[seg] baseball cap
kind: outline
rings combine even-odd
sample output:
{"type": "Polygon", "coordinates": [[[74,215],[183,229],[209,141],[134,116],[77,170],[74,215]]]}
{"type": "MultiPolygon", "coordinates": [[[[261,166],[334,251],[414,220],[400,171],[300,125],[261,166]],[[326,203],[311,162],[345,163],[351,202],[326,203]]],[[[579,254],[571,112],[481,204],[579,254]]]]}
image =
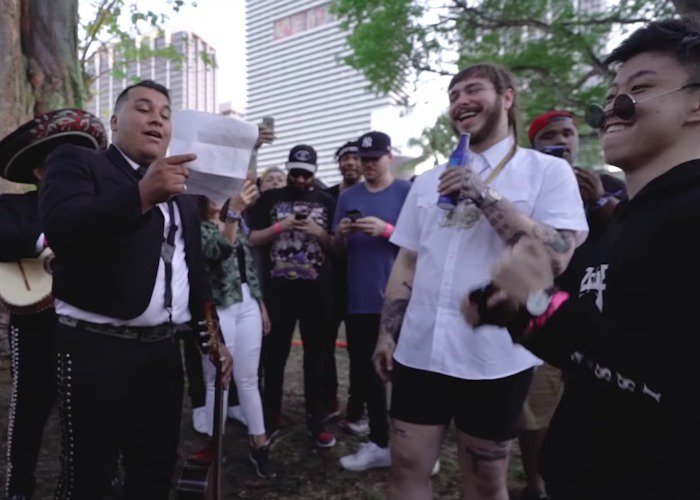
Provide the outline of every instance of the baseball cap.
{"type": "Polygon", "coordinates": [[[357,142],[359,151],[358,152],[360,158],[379,158],[382,156],[391,152],[391,140],[389,136],[383,132],[373,131],[361,136],[357,142]]]}
{"type": "Polygon", "coordinates": [[[574,115],[571,112],[563,110],[554,110],[542,114],[538,116],[531,122],[528,133],[531,144],[534,144],[534,140],[537,133],[553,121],[565,118],[569,118],[575,121],[574,115]]]}
{"type": "Polygon", "coordinates": [[[290,150],[288,162],[286,164],[287,170],[298,169],[302,169],[315,174],[317,167],[317,155],[315,150],[312,146],[302,144],[295,146],[290,150]]]}
{"type": "Polygon", "coordinates": [[[358,146],[357,142],[353,141],[348,141],[335,152],[335,157],[338,162],[344,155],[349,154],[358,154],[358,146]]]}

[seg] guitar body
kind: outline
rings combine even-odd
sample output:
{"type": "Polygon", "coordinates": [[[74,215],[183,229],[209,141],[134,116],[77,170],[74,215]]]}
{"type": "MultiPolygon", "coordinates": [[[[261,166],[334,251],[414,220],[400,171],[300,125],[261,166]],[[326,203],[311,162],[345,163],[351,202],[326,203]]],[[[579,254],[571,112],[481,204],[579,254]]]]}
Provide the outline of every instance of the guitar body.
{"type": "Polygon", "coordinates": [[[213,453],[208,457],[197,458],[194,456],[206,451],[214,451],[209,448],[206,448],[197,453],[190,455],[183,466],[177,485],[177,500],[215,500],[214,489],[215,480],[213,472],[213,453]]]}
{"type": "MultiPolygon", "coordinates": [[[[218,359],[214,363],[216,367],[214,411],[213,434],[208,446],[189,455],[181,471],[177,484],[176,496],[177,500],[220,500],[224,498],[222,491],[221,468],[223,442],[222,438],[223,428],[224,393],[221,383],[221,365],[218,359]]],[[[213,306],[209,302],[205,307],[205,319],[210,338],[210,347],[219,350],[219,327],[218,322],[213,315],[213,306]]]]}
{"type": "Polygon", "coordinates": [[[0,300],[12,314],[34,314],[53,306],[53,300],[51,295],[52,283],[52,278],[50,270],[50,262],[53,257],[51,250],[47,249],[36,259],[22,259],[16,262],[0,262],[0,300]]]}

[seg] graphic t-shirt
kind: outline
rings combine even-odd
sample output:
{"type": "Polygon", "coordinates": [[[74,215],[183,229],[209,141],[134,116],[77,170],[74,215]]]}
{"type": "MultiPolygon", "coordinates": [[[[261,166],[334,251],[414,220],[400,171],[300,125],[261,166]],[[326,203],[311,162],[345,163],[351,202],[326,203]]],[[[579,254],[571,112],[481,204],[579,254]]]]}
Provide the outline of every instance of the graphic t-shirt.
{"type": "MultiPolygon", "coordinates": [[[[269,277],[273,278],[313,280],[327,279],[329,270],[327,258],[318,239],[301,231],[292,229],[281,233],[267,248],[269,277]]],[[[335,205],[334,200],[328,195],[319,191],[298,191],[290,187],[266,191],[250,210],[250,225],[253,230],[264,229],[290,215],[302,214],[312,219],[330,234],[335,205]]]]}
{"type": "MultiPolygon", "coordinates": [[[[399,247],[382,237],[373,237],[360,232],[352,232],[348,238],[348,314],[376,314],[381,312],[385,289],[399,247]]],[[[344,190],[339,197],[334,223],[334,230],[348,210],[360,210],[362,217],[373,216],[391,224],[395,225],[411,185],[408,181],[397,179],[390,185],[379,192],[369,192],[364,182],[344,190]]]]}

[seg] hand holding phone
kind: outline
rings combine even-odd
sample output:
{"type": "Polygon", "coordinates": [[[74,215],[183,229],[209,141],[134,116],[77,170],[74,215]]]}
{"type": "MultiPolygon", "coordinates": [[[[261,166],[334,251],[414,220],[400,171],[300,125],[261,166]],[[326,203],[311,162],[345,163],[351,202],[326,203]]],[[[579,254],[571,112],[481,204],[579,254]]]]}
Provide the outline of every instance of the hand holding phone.
{"type": "Polygon", "coordinates": [[[347,218],[349,218],[353,223],[357,221],[358,219],[362,218],[362,214],[360,210],[354,209],[350,210],[347,210],[345,214],[347,218]]]}

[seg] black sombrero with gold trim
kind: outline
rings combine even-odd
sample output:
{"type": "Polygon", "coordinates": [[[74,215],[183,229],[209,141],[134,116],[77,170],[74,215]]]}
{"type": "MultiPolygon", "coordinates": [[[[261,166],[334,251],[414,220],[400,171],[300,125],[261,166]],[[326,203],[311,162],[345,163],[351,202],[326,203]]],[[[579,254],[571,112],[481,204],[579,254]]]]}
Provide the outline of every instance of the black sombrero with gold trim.
{"type": "Polygon", "coordinates": [[[21,126],[0,141],[0,175],[10,181],[22,183],[36,183],[33,173],[34,169],[42,166],[48,155],[57,147],[63,144],[74,144],[95,149],[104,149],[107,145],[106,132],[101,120],[91,113],[78,109],[68,108],[41,114],[21,126]]]}

